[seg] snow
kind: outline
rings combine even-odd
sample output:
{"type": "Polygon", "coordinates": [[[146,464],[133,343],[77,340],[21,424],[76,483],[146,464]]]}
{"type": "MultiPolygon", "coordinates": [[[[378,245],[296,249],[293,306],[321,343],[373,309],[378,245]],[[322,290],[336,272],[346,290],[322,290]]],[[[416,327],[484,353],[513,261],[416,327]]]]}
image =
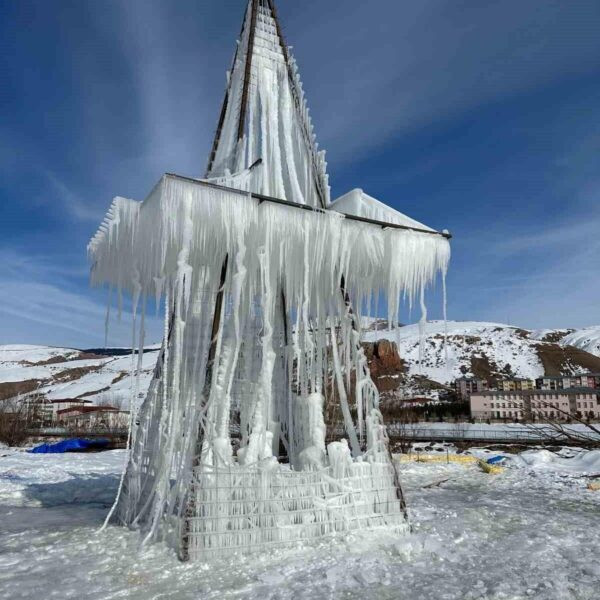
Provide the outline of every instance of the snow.
{"type": "Polygon", "coordinates": [[[143,354],[139,379],[132,381],[131,374],[132,359],[131,354],[82,359],[78,359],[82,350],[39,346],[0,346],[0,383],[17,382],[36,380],[40,382],[35,391],[36,395],[43,394],[48,400],[83,397],[93,403],[103,402],[128,408],[132,387],[137,384],[140,394],[144,395],[149,385],[158,354],[159,346],[149,345],[143,354]],[[38,366],[35,362],[57,359],[57,357],[72,359],[38,366]],[[80,368],[82,372],[74,372],[80,368]]]}
{"type": "Polygon", "coordinates": [[[384,338],[398,343],[400,357],[407,361],[410,374],[421,374],[441,383],[448,383],[459,377],[472,375],[471,360],[473,356],[478,357],[485,356],[492,359],[500,369],[509,364],[515,376],[533,379],[544,374],[543,366],[536,350],[538,343],[517,334],[517,328],[495,323],[466,321],[462,322],[448,321],[447,326],[448,345],[444,346],[444,336],[445,326],[443,321],[430,321],[425,324],[422,339],[418,324],[410,325],[391,330],[383,328],[375,331],[366,331],[364,335],[365,342],[384,338]]]}
{"type": "Polygon", "coordinates": [[[565,457],[556,454],[547,450],[533,450],[526,451],[515,457],[510,458],[512,463],[513,461],[517,467],[525,466],[539,473],[563,473],[596,475],[600,475],[600,450],[578,452],[573,455],[565,457]]]}
{"type": "Polygon", "coordinates": [[[561,341],[561,345],[571,345],[586,351],[597,356],[600,356],[600,325],[591,327],[580,329],[566,335],[561,341]]]}
{"type": "Polygon", "coordinates": [[[60,356],[68,357],[77,355],[79,351],[71,349],[65,348],[31,345],[18,344],[16,345],[6,345],[0,346],[0,363],[25,361],[32,362],[42,362],[60,356]]]}
{"type": "MultiPolygon", "coordinates": [[[[388,339],[398,343],[400,356],[406,361],[411,375],[422,375],[441,383],[448,383],[462,376],[473,376],[472,358],[484,358],[500,372],[508,366],[513,376],[534,379],[545,374],[543,364],[539,356],[538,349],[551,346],[551,342],[543,341],[549,335],[556,334],[564,336],[557,342],[563,346],[572,345],[600,357],[600,327],[592,327],[580,330],[541,329],[532,331],[499,323],[470,321],[448,321],[446,326],[443,321],[429,321],[424,325],[422,338],[418,323],[390,329],[384,324],[374,321],[370,323],[365,320],[366,329],[363,340],[372,342],[378,339],[388,339]],[[448,337],[445,345],[444,340],[446,328],[448,337]]],[[[579,366],[575,363],[573,367],[577,370],[579,366]]],[[[587,369],[579,367],[582,372],[587,369]]]]}
{"type": "Polygon", "coordinates": [[[359,532],[312,544],[300,544],[291,549],[222,558],[215,562],[182,563],[162,543],[140,551],[138,534],[113,525],[100,535],[96,534],[117,486],[123,452],[42,456],[9,450],[0,452],[0,597],[17,600],[44,597],[60,592],[60,598],[97,600],[124,597],[134,600],[147,598],[276,600],[342,598],[428,600],[596,600],[600,572],[600,493],[588,491],[582,472],[546,468],[549,463],[581,465],[587,456],[576,453],[576,458],[544,461],[544,451],[527,452],[501,475],[489,476],[473,465],[434,463],[403,463],[400,468],[414,532],[401,538],[384,531],[359,532]]]}
{"type": "Polygon", "coordinates": [[[359,189],[354,189],[333,201],[329,208],[341,213],[368,218],[374,220],[406,226],[431,231],[435,230],[388,206],[359,189]]]}
{"type": "Polygon", "coordinates": [[[324,151],[319,150],[295,59],[288,48],[288,65],[286,62],[274,20],[266,6],[259,6],[251,59],[250,75],[252,83],[249,87],[242,139],[239,138],[240,109],[243,93],[251,25],[251,8],[249,3],[241,38],[228,77],[226,110],[214,158],[207,176],[218,183],[290,200],[297,203],[326,207],[329,203],[329,185],[324,151]],[[261,165],[248,174],[247,169],[258,159],[262,160],[261,165]]]}

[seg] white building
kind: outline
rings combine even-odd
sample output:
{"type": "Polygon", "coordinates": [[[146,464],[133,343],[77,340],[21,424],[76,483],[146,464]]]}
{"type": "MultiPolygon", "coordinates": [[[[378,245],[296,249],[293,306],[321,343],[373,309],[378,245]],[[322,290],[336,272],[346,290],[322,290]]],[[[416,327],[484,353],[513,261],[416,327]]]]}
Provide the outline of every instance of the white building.
{"type": "Polygon", "coordinates": [[[521,420],[530,421],[543,419],[558,420],[566,420],[571,417],[586,419],[598,419],[600,415],[600,405],[597,390],[590,388],[572,388],[563,390],[527,390],[506,392],[502,391],[486,391],[473,393],[470,397],[471,416],[475,419],[484,419],[521,420]]]}

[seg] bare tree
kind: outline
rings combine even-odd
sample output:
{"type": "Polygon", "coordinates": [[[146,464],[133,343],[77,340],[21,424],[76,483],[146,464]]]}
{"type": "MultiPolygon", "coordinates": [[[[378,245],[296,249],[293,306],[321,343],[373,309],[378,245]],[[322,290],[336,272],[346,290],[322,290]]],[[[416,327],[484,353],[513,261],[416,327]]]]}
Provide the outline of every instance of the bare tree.
{"type": "Polygon", "coordinates": [[[21,397],[14,397],[8,399],[0,400],[0,442],[12,446],[21,446],[26,442],[29,436],[29,432],[32,427],[39,424],[41,417],[39,409],[35,402],[27,401],[21,397]]]}
{"type": "Polygon", "coordinates": [[[588,447],[600,447],[600,426],[591,423],[583,419],[577,414],[562,410],[550,402],[542,401],[541,402],[545,408],[550,408],[557,413],[557,417],[553,418],[540,411],[531,410],[531,414],[533,418],[544,424],[544,427],[533,427],[528,423],[529,429],[534,429],[546,441],[551,441],[557,443],[568,441],[575,444],[588,447]],[[568,426],[564,421],[574,422],[584,427],[580,429],[575,429],[568,426]],[[564,419],[563,423],[558,418],[562,415],[564,419]]]}

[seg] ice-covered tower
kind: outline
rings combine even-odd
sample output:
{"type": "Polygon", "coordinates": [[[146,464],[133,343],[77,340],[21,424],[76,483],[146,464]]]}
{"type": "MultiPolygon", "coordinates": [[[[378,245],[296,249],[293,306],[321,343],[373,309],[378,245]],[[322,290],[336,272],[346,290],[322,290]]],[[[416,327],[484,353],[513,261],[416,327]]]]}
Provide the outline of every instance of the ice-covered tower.
{"type": "Polygon", "coordinates": [[[258,160],[262,163],[252,170],[250,189],[256,192],[322,208],[329,205],[329,189],[324,150],[319,152],[296,63],[284,41],[273,0],[249,0],[243,25],[231,69],[227,74],[227,86],[215,137],[205,176],[212,178],[226,178],[236,174],[240,176],[258,160]]]}
{"type": "Polygon", "coordinates": [[[405,532],[407,524],[398,477],[391,460],[378,397],[361,344],[361,316],[374,316],[380,298],[387,308],[389,325],[396,325],[401,301],[424,303],[424,289],[446,270],[449,257],[448,237],[400,213],[357,189],[330,203],[325,161],[316,144],[297,71],[282,38],[272,0],[249,0],[205,177],[201,179],[165,174],[142,203],[116,197],[103,223],[89,245],[93,284],[113,287],[131,294],[138,348],[143,348],[145,312],[149,297],[164,309],[164,338],[151,385],[138,413],[132,410],[130,455],[113,513],[123,524],[142,531],[144,541],[167,540],[184,560],[270,548],[363,528],[384,527],[405,532]],[[339,419],[327,433],[323,414],[325,405],[335,405],[339,419]]]}

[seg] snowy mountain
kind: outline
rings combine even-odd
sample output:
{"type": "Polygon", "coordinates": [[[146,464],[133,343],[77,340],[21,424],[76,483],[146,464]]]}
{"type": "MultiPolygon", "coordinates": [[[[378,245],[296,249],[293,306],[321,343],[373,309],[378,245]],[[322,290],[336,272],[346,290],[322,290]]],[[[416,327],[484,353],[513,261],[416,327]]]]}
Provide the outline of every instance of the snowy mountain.
{"type": "MultiPolygon", "coordinates": [[[[496,323],[476,322],[447,322],[435,321],[426,323],[422,346],[418,325],[408,325],[392,331],[387,330],[383,321],[365,323],[364,342],[387,339],[398,344],[400,361],[390,347],[380,347],[375,355],[367,353],[373,375],[381,391],[393,388],[403,372],[443,384],[463,375],[471,375],[494,379],[501,376],[539,377],[544,374],[557,375],[563,372],[600,371],[600,326],[576,330],[528,330],[496,323]],[[444,329],[447,333],[447,343],[444,347],[444,329]]],[[[49,399],[84,398],[93,402],[127,408],[132,387],[130,350],[125,349],[89,350],[23,345],[0,345],[0,400],[20,394],[33,393],[44,395],[49,399]]],[[[160,346],[147,347],[143,356],[140,395],[145,395],[160,346]]]]}
{"type": "Polygon", "coordinates": [[[441,383],[446,383],[463,375],[495,379],[504,376],[514,376],[534,379],[542,375],[557,375],[564,373],[589,371],[600,372],[600,327],[591,327],[579,330],[527,330],[498,323],[449,321],[445,326],[443,321],[433,321],[425,324],[422,341],[418,325],[410,325],[389,331],[381,323],[370,324],[364,336],[365,341],[388,339],[397,343],[399,352],[411,375],[420,375],[441,383]],[[446,346],[443,341],[446,333],[447,339],[446,346]]]}

